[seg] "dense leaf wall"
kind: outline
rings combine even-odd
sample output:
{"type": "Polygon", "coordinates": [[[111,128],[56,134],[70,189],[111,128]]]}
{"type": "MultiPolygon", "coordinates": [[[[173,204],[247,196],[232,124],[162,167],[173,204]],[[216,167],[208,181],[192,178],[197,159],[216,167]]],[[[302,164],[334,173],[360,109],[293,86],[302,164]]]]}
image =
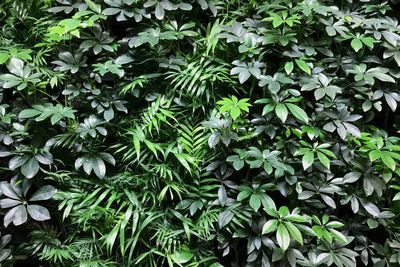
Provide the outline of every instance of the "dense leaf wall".
{"type": "Polygon", "coordinates": [[[25,0],[3,0],[0,4],[0,108],[1,216],[0,263],[4,266],[344,266],[400,266],[399,202],[400,198],[400,147],[398,115],[400,64],[400,27],[397,20],[399,7],[396,1],[257,0],[25,0]]]}

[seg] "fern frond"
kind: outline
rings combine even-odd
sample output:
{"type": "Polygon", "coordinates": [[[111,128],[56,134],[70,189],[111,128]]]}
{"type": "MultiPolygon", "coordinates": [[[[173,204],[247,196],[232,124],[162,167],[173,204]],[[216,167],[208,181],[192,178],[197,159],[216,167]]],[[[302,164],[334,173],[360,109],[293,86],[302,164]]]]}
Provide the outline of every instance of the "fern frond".
{"type": "Polygon", "coordinates": [[[196,163],[202,163],[204,159],[209,152],[207,148],[208,144],[208,133],[204,127],[199,123],[192,123],[188,121],[183,122],[178,124],[178,145],[182,146],[183,150],[193,158],[196,163]]]}
{"type": "Polygon", "coordinates": [[[205,95],[208,102],[215,95],[214,90],[218,83],[232,83],[232,80],[229,74],[230,69],[228,64],[209,59],[203,57],[199,59],[187,64],[183,70],[172,70],[167,73],[167,79],[171,79],[171,84],[174,91],[177,91],[180,97],[187,96],[190,98],[201,98],[205,95]]]}
{"type": "Polygon", "coordinates": [[[151,103],[147,110],[143,112],[141,116],[142,118],[142,129],[146,129],[151,136],[153,128],[158,132],[160,131],[161,123],[165,123],[172,126],[170,121],[176,121],[175,115],[173,110],[171,107],[171,101],[166,98],[161,96],[151,103]]]}

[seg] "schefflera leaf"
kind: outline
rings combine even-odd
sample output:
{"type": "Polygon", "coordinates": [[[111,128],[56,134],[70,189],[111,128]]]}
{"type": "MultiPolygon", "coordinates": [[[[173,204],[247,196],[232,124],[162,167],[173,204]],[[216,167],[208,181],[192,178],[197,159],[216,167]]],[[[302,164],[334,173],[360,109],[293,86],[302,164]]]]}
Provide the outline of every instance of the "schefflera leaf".
{"type": "Polygon", "coordinates": [[[102,152],[97,155],[92,155],[88,154],[78,158],[75,162],[75,167],[77,170],[83,166],[83,168],[86,174],[90,175],[92,171],[93,170],[97,177],[101,178],[102,179],[105,177],[106,173],[106,166],[104,161],[108,162],[109,163],[114,166],[115,166],[116,163],[114,157],[108,153],[106,153],[102,152]]]}
{"type": "Polygon", "coordinates": [[[267,208],[265,210],[273,219],[267,221],[264,225],[262,230],[262,234],[267,234],[275,232],[277,242],[280,248],[284,251],[288,249],[290,245],[291,239],[296,240],[299,244],[303,245],[303,237],[299,229],[299,228],[304,229],[309,228],[301,223],[307,223],[308,219],[307,215],[302,215],[298,214],[299,210],[297,208],[290,213],[289,209],[285,205],[276,210],[267,208]]]}
{"type": "Polygon", "coordinates": [[[49,165],[53,163],[53,158],[52,154],[46,151],[43,152],[34,154],[35,155],[23,155],[19,156],[19,155],[13,157],[9,162],[9,168],[10,170],[14,170],[18,168],[19,167],[21,167],[21,172],[26,178],[30,179],[34,177],[39,171],[40,167],[39,163],[45,165],[49,165]]]}
{"type": "Polygon", "coordinates": [[[41,73],[32,73],[30,66],[25,66],[24,62],[20,59],[13,57],[8,60],[7,67],[10,73],[2,74],[0,76],[0,80],[4,81],[2,87],[5,89],[16,87],[17,90],[20,91],[24,90],[28,85],[29,83],[34,84],[40,82],[41,73]]]}
{"type": "Polygon", "coordinates": [[[0,201],[0,207],[3,209],[11,208],[6,214],[4,218],[4,226],[7,227],[11,222],[16,226],[23,224],[28,220],[28,215],[36,221],[44,221],[50,219],[50,214],[47,208],[34,203],[37,201],[41,201],[48,200],[53,197],[57,190],[54,186],[46,185],[41,187],[29,197],[26,196],[31,186],[31,181],[26,179],[21,182],[14,178],[10,182],[0,182],[0,190],[6,198],[2,198],[0,201]]]}

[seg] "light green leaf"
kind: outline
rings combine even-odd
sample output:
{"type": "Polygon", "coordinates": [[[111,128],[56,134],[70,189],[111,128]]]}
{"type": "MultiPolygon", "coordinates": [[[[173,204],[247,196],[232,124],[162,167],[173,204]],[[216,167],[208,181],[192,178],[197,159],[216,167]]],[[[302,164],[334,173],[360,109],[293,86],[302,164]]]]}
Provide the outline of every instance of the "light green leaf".
{"type": "Polygon", "coordinates": [[[360,39],[356,38],[354,38],[351,42],[351,47],[357,52],[361,49],[363,45],[360,39]]]}
{"type": "Polygon", "coordinates": [[[182,250],[174,253],[172,257],[175,263],[179,264],[183,264],[188,262],[193,258],[194,254],[186,250],[182,250]]]}
{"type": "Polygon", "coordinates": [[[303,222],[301,223],[307,222],[307,217],[305,216],[300,215],[296,214],[290,214],[286,216],[285,215],[284,219],[287,220],[295,222],[303,222]]]}
{"type": "Polygon", "coordinates": [[[252,194],[250,198],[250,203],[249,201],[250,207],[251,207],[257,212],[261,205],[261,196],[257,194],[252,194]]]}
{"type": "Polygon", "coordinates": [[[286,120],[288,115],[288,111],[285,105],[280,103],[276,105],[275,110],[276,115],[277,115],[282,122],[283,124],[286,120]]]}
{"type": "Polygon", "coordinates": [[[41,114],[42,112],[38,110],[34,109],[25,109],[20,112],[18,117],[21,119],[23,119],[35,117],[41,114]]]}
{"type": "Polygon", "coordinates": [[[299,120],[308,124],[309,118],[305,111],[301,108],[295,105],[296,104],[289,103],[285,103],[286,106],[294,117],[295,117],[299,120]]]}
{"type": "Polygon", "coordinates": [[[288,75],[293,71],[294,65],[292,61],[288,62],[287,62],[284,67],[285,71],[288,75]]]}
{"type": "Polygon", "coordinates": [[[5,64],[3,63],[7,62],[10,57],[11,56],[7,53],[0,53],[0,64],[5,64]]]}
{"type": "Polygon", "coordinates": [[[396,83],[396,82],[390,75],[380,72],[373,72],[373,76],[381,81],[386,82],[396,83]]]}
{"type": "Polygon", "coordinates": [[[375,39],[371,37],[362,37],[361,39],[362,43],[363,43],[367,46],[372,49],[374,45],[375,39]]]}
{"type": "Polygon", "coordinates": [[[282,250],[286,250],[289,247],[290,243],[290,236],[288,231],[286,227],[282,224],[280,224],[276,233],[276,236],[278,243],[282,250]]]}
{"type": "Polygon", "coordinates": [[[327,222],[326,227],[336,228],[339,228],[344,227],[344,224],[338,221],[332,221],[328,223],[327,222]]]}
{"type": "Polygon", "coordinates": [[[85,2],[89,5],[87,6],[95,12],[99,14],[101,14],[101,5],[97,4],[91,0],[85,0],[85,2]]]}
{"type": "Polygon", "coordinates": [[[383,163],[393,171],[394,171],[396,167],[396,162],[393,160],[394,159],[385,153],[383,152],[382,151],[380,157],[383,163]]]}
{"type": "Polygon", "coordinates": [[[65,33],[72,31],[76,29],[80,26],[81,21],[79,19],[75,19],[69,18],[71,19],[65,19],[59,22],[61,23],[58,23],[62,26],[64,26],[65,33]]]}
{"type": "Polygon", "coordinates": [[[312,230],[314,231],[318,238],[319,239],[321,239],[323,236],[325,231],[321,226],[315,225],[316,226],[312,226],[312,230]]]}
{"type": "Polygon", "coordinates": [[[330,169],[330,162],[329,158],[324,155],[323,153],[319,152],[317,152],[317,156],[320,162],[328,169],[330,169]]]}
{"type": "Polygon", "coordinates": [[[293,238],[295,240],[301,244],[302,246],[303,244],[303,240],[301,232],[298,229],[293,223],[289,222],[284,222],[284,223],[290,234],[293,238]]]}
{"type": "Polygon", "coordinates": [[[369,152],[369,158],[371,162],[372,162],[380,158],[381,156],[381,151],[377,150],[373,150],[369,152]]]}
{"type": "Polygon", "coordinates": [[[334,229],[329,229],[329,230],[331,233],[334,239],[340,241],[342,243],[346,244],[347,242],[347,240],[345,236],[340,232],[334,229]]]}
{"type": "Polygon", "coordinates": [[[265,223],[262,230],[262,234],[267,234],[273,232],[277,229],[278,224],[278,220],[274,219],[272,220],[270,220],[265,223]]]}
{"type": "Polygon", "coordinates": [[[310,67],[306,64],[306,62],[300,59],[296,59],[295,61],[298,67],[302,70],[309,75],[311,75],[311,71],[310,67]]]}
{"type": "Polygon", "coordinates": [[[314,153],[312,151],[308,151],[310,152],[307,152],[303,155],[302,160],[303,169],[305,170],[307,169],[313,164],[314,160],[314,153]]]}
{"type": "Polygon", "coordinates": [[[230,113],[231,117],[235,120],[236,119],[240,116],[241,112],[240,113],[240,108],[236,106],[235,106],[230,109],[230,113]]]}

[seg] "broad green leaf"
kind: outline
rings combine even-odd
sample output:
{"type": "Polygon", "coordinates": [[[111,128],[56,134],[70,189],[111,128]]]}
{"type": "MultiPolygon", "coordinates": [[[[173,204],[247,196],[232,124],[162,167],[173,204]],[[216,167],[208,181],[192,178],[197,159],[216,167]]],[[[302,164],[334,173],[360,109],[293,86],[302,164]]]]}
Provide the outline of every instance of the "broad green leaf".
{"type": "Polygon", "coordinates": [[[323,233],[323,237],[327,242],[328,240],[328,243],[332,244],[333,240],[333,236],[332,235],[328,230],[324,230],[323,233]]]}
{"type": "Polygon", "coordinates": [[[379,217],[380,213],[380,211],[378,207],[374,204],[363,199],[360,199],[360,202],[367,212],[373,216],[374,217],[379,217]]]}
{"type": "Polygon", "coordinates": [[[194,254],[186,250],[180,250],[182,251],[178,251],[173,254],[173,260],[178,264],[183,264],[189,262],[194,256],[194,254]]]}
{"type": "Polygon", "coordinates": [[[234,166],[235,170],[239,170],[243,168],[244,166],[244,160],[242,160],[238,159],[240,160],[235,160],[233,163],[233,168],[234,166]]]}
{"type": "Polygon", "coordinates": [[[294,222],[298,222],[302,223],[307,222],[307,217],[305,216],[300,215],[296,214],[290,214],[286,216],[285,215],[285,220],[288,220],[294,222]]]}
{"type": "Polygon", "coordinates": [[[24,109],[26,110],[22,110],[19,114],[19,118],[22,119],[30,118],[35,117],[41,114],[42,112],[38,110],[34,109],[24,109]]]}
{"type": "Polygon", "coordinates": [[[332,221],[328,223],[327,222],[326,227],[336,228],[340,228],[346,226],[342,223],[337,221],[332,221]]]}
{"type": "Polygon", "coordinates": [[[373,76],[381,81],[387,82],[396,83],[396,82],[390,75],[380,72],[375,72],[374,71],[373,76]]]}
{"type": "Polygon", "coordinates": [[[87,3],[89,8],[95,12],[99,14],[101,13],[101,5],[95,3],[94,1],[90,0],[85,0],[86,4],[87,3]]]}
{"type": "Polygon", "coordinates": [[[278,224],[278,220],[272,219],[274,220],[270,220],[265,223],[262,230],[262,234],[266,234],[276,231],[278,224]]]}
{"type": "Polygon", "coordinates": [[[27,208],[29,214],[34,220],[38,221],[42,221],[49,220],[50,218],[50,214],[48,210],[44,207],[39,205],[28,205],[27,208]]]}
{"type": "Polygon", "coordinates": [[[43,186],[33,194],[29,200],[30,201],[41,201],[50,199],[57,191],[57,190],[54,186],[48,185],[44,186],[43,186]]]}
{"type": "Polygon", "coordinates": [[[6,182],[0,182],[0,191],[6,196],[13,199],[20,200],[22,196],[21,196],[20,192],[17,191],[15,187],[11,186],[10,183],[6,182]]]}
{"type": "Polygon", "coordinates": [[[383,163],[393,171],[394,171],[396,167],[396,163],[393,159],[393,158],[386,154],[387,153],[381,152],[380,157],[383,163]]]}
{"type": "Polygon", "coordinates": [[[375,39],[371,37],[362,37],[361,39],[362,43],[363,43],[367,46],[372,49],[374,46],[375,39]]]}
{"type": "Polygon", "coordinates": [[[380,158],[381,156],[381,151],[377,150],[371,150],[373,151],[369,152],[369,158],[371,162],[372,162],[380,158]]]}
{"type": "Polygon", "coordinates": [[[317,235],[318,239],[321,239],[323,237],[324,233],[325,230],[320,226],[315,225],[315,226],[312,227],[312,229],[315,233],[317,235]]]}
{"type": "Polygon", "coordinates": [[[288,75],[293,71],[294,67],[294,65],[292,61],[290,61],[286,63],[284,67],[285,71],[288,75]]]}
{"type": "Polygon", "coordinates": [[[261,196],[257,194],[252,194],[250,198],[249,204],[253,209],[253,210],[257,212],[258,210],[261,206],[261,196]]]}
{"type": "Polygon", "coordinates": [[[111,121],[114,117],[114,110],[111,108],[110,108],[104,111],[104,118],[107,122],[111,121]]]}
{"type": "Polygon", "coordinates": [[[321,194],[321,197],[326,204],[335,209],[336,209],[336,202],[329,196],[325,194],[321,194]]]}
{"type": "Polygon", "coordinates": [[[231,116],[234,120],[238,118],[240,115],[241,114],[240,109],[240,108],[235,106],[230,109],[230,114],[231,116]]]}
{"type": "Polygon", "coordinates": [[[286,227],[282,224],[280,224],[276,233],[276,237],[279,245],[281,249],[285,251],[289,246],[290,244],[290,236],[288,231],[286,227]]]}
{"type": "Polygon", "coordinates": [[[24,77],[24,62],[20,59],[13,57],[8,61],[7,67],[10,72],[15,75],[19,77],[24,77]]]}
{"type": "Polygon", "coordinates": [[[306,64],[306,62],[300,59],[296,59],[295,61],[298,67],[303,71],[309,75],[311,75],[311,71],[310,67],[306,64]]]}
{"type": "Polygon", "coordinates": [[[288,111],[285,105],[286,104],[282,104],[280,103],[276,105],[275,110],[276,115],[277,115],[282,122],[283,124],[286,120],[288,115],[288,111]]]}
{"type": "Polygon", "coordinates": [[[165,10],[163,8],[160,3],[158,3],[156,4],[155,13],[155,17],[160,20],[162,20],[163,19],[165,14],[165,10]]]}
{"type": "Polygon", "coordinates": [[[336,240],[337,240],[342,243],[347,244],[348,241],[347,240],[345,236],[340,232],[334,229],[329,229],[329,230],[334,238],[336,240]]]}
{"type": "Polygon", "coordinates": [[[353,38],[355,39],[352,39],[351,43],[351,47],[357,52],[361,49],[363,45],[361,40],[357,38],[353,38]]]}
{"type": "Polygon", "coordinates": [[[106,172],[106,167],[104,161],[99,157],[94,157],[90,159],[92,167],[94,172],[99,178],[103,178],[105,176],[106,172]]]}
{"type": "Polygon", "coordinates": [[[27,156],[14,156],[9,162],[9,168],[10,170],[14,170],[19,167],[26,163],[30,158],[27,156]]]}
{"type": "Polygon", "coordinates": [[[0,53],[0,64],[3,64],[8,61],[11,56],[7,53],[0,53]]]}
{"type": "Polygon", "coordinates": [[[268,212],[266,213],[272,217],[279,218],[279,214],[277,210],[272,208],[265,208],[265,211],[268,212]]]}
{"type": "Polygon", "coordinates": [[[237,201],[241,201],[247,198],[251,195],[252,192],[249,190],[243,190],[242,192],[241,190],[237,197],[237,201]]]}
{"type": "Polygon", "coordinates": [[[27,211],[24,205],[21,205],[17,206],[8,211],[4,217],[4,226],[7,227],[11,222],[16,226],[18,226],[26,222],[28,218],[27,213],[27,211]]]}
{"type": "Polygon", "coordinates": [[[309,118],[305,111],[301,108],[295,105],[296,104],[289,103],[285,103],[286,106],[294,117],[295,117],[299,120],[308,124],[309,118]]]}
{"type": "Polygon", "coordinates": [[[328,157],[327,157],[322,153],[317,151],[317,156],[320,162],[328,169],[330,169],[330,161],[328,157]]]}
{"type": "Polygon", "coordinates": [[[311,151],[306,152],[303,156],[302,159],[302,161],[303,169],[305,170],[309,168],[314,162],[314,153],[311,151]]]}
{"type": "MultiPolygon", "coordinates": [[[[210,148],[213,148],[219,143],[221,135],[219,132],[215,132],[210,135],[208,140],[208,144],[210,148]]],[[[139,155],[138,158],[139,160],[139,155]]]]}
{"type": "Polygon", "coordinates": [[[303,245],[303,238],[301,233],[293,223],[289,222],[284,222],[284,224],[286,227],[291,237],[302,245],[303,245]]]}
{"type": "Polygon", "coordinates": [[[76,29],[80,26],[82,20],[76,19],[70,18],[72,19],[65,19],[59,22],[59,26],[60,25],[64,27],[64,33],[70,32],[76,29]]]}
{"type": "Polygon", "coordinates": [[[278,212],[280,216],[281,217],[285,217],[289,215],[290,213],[289,208],[285,206],[281,206],[278,211],[278,212]]]}
{"type": "Polygon", "coordinates": [[[220,213],[218,221],[219,227],[220,229],[224,227],[225,226],[230,223],[230,222],[233,218],[234,217],[234,213],[233,212],[229,210],[226,210],[221,213],[220,213]]]}
{"type": "Polygon", "coordinates": [[[33,177],[38,173],[39,169],[39,164],[36,158],[35,157],[31,157],[23,166],[22,164],[21,170],[22,174],[28,179],[33,177]]]}
{"type": "Polygon", "coordinates": [[[18,200],[9,198],[5,198],[0,200],[0,207],[4,209],[14,207],[18,205],[22,204],[22,200],[18,200]]]}

